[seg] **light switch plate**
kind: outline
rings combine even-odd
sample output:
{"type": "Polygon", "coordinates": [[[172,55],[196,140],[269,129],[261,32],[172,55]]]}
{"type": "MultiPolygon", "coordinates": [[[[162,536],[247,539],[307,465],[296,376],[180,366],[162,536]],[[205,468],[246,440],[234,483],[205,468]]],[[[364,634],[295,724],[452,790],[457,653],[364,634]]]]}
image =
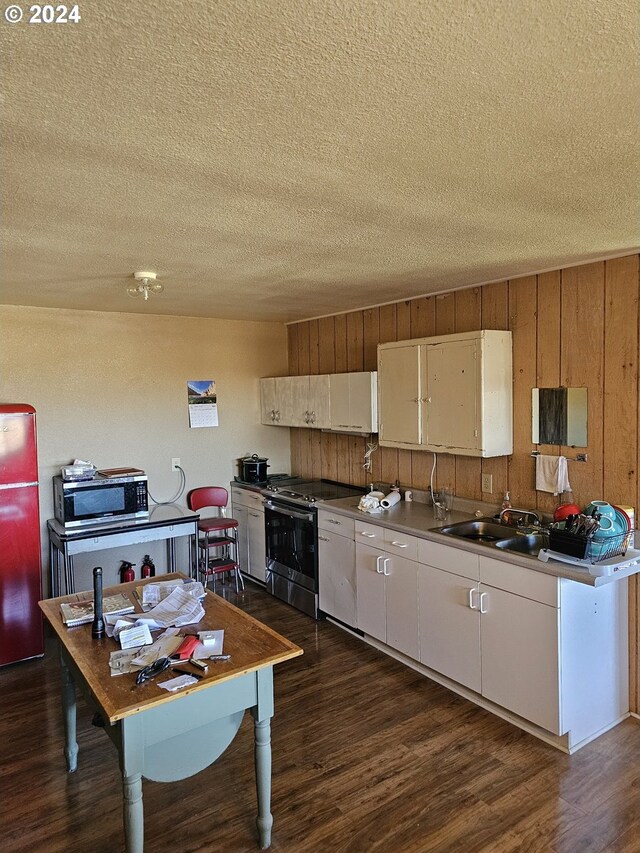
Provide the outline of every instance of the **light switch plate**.
{"type": "Polygon", "coordinates": [[[482,477],[481,487],[483,493],[493,493],[493,484],[492,482],[493,478],[491,474],[483,474],[482,477]]]}

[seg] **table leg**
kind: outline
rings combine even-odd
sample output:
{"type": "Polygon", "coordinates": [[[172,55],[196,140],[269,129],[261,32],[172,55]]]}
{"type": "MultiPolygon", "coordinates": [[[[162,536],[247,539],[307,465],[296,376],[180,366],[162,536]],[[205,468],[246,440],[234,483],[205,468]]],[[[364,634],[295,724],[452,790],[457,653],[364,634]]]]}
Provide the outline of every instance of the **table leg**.
{"type": "Polygon", "coordinates": [[[142,774],[137,774],[123,777],[123,808],[125,839],[125,845],[127,853],[143,853],[144,843],[144,821],[142,791],[142,774]]]}
{"type": "Polygon", "coordinates": [[[50,594],[52,598],[58,597],[59,593],[59,566],[57,556],[58,553],[54,546],[50,536],[49,538],[49,553],[50,575],[50,594]]]}
{"type": "Polygon", "coordinates": [[[271,833],[273,822],[273,817],[270,810],[271,792],[271,763],[272,765],[270,718],[259,720],[255,719],[254,723],[255,739],[255,762],[258,808],[257,825],[260,848],[265,849],[271,846],[271,833]]]}
{"type": "Polygon", "coordinates": [[[74,772],[77,768],[78,745],[76,739],[76,695],[75,682],[72,674],[66,663],[64,656],[61,655],[62,693],[63,712],[65,733],[65,755],[67,764],[68,772],[74,772]]]}
{"type": "Polygon", "coordinates": [[[169,572],[176,572],[175,551],[175,542],[173,538],[168,538],[167,541],[168,561],[169,565],[169,572]]]}

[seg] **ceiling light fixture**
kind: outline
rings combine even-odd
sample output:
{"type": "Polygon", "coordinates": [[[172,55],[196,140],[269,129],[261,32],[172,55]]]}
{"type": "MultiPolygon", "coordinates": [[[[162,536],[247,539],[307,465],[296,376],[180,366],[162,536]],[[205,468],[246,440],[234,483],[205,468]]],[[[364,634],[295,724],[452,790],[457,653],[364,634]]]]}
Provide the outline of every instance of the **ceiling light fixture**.
{"type": "Polygon", "coordinates": [[[146,271],[133,273],[138,284],[130,285],[127,289],[128,296],[137,297],[142,296],[146,302],[151,294],[157,294],[162,292],[164,288],[163,285],[156,281],[157,277],[157,273],[146,271]]]}

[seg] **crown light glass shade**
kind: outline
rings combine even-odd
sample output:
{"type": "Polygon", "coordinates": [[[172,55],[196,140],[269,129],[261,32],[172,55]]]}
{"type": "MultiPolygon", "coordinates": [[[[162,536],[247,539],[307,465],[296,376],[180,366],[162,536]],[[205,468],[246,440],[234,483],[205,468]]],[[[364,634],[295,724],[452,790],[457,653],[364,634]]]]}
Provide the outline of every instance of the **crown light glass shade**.
{"type": "Polygon", "coordinates": [[[160,294],[164,289],[163,285],[156,281],[156,274],[150,272],[138,273],[134,273],[134,277],[138,283],[131,285],[127,288],[127,294],[132,297],[137,297],[142,296],[146,302],[149,298],[149,294],[160,294]]]}

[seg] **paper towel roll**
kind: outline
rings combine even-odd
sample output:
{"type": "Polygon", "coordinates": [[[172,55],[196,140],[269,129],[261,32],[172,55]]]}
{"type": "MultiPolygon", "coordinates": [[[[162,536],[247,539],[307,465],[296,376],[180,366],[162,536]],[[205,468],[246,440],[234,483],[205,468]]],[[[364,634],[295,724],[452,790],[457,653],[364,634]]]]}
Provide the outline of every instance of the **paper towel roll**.
{"type": "Polygon", "coordinates": [[[380,505],[385,509],[387,509],[393,506],[399,502],[401,498],[399,491],[393,491],[388,494],[380,501],[380,505]]]}

